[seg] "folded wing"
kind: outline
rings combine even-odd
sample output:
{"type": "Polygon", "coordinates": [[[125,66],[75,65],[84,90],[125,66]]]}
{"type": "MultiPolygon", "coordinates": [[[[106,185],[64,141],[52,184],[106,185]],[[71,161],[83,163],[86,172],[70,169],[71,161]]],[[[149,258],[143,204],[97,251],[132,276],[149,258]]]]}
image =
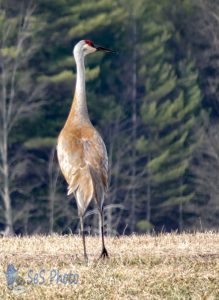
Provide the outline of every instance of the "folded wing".
{"type": "Polygon", "coordinates": [[[88,130],[81,130],[79,135],[77,131],[76,131],[68,135],[68,139],[65,138],[65,134],[61,135],[58,144],[58,157],[62,172],[66,179],[69,185],[68,190],[68,195],[74,194],[78,205],[79,213],[83,215],[92,198],[96,201],[99,207],[102,207],[104,196],[108,186],[108,161],[106,148],[102,139],[96,130],[93,127],[88,134],[88,130]]]}

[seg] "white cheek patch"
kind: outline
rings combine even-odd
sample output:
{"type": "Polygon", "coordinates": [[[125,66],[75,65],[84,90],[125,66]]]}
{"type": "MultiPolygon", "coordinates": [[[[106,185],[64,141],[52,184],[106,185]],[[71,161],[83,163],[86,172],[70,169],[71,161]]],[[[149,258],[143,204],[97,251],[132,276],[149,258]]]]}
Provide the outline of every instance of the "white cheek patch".
{"type": "Polygon", "coordinates": [[[85,45],[84,48],[84,54],[86,55],[92,53],[93,53],[97,50],[96,49],[88,45],[85,45]]]}

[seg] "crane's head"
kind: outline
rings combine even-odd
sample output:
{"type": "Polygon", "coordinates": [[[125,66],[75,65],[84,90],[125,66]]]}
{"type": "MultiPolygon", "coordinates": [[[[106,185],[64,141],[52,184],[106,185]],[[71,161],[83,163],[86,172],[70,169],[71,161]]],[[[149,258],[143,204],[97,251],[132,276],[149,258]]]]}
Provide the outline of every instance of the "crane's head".
{"type": "Polygon", "coordinates": [[[112,50],[107,48],[102,47],[95,45],[94,44],[91,40],[82,40],[76,44],[73,51],[75,58],[79,56],[83,56],[83,57],[91,53],[93,53],[97,51],[108,52],[116,52],[112,50]]]}

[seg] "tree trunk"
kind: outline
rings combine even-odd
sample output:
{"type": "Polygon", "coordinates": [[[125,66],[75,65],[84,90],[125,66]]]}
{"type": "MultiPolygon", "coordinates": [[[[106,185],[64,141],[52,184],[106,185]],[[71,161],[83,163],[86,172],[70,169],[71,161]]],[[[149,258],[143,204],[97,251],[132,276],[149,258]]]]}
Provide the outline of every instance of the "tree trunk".
{"type": "Polygon", "coordinates": [[[10,198],[8,188],[4,189],[4,196],[5,212],[6,228],[5,226],[4,234],[5,236],[9,236],[14,235],[13,224],[12,211],[11,204],[11,200],[10,198]]]}
{"type": "MultiPolygon", "coordinates": [[[[146,208],[147,212],[146,215],[146,219],[148,223],[149,224],[151,220],[151,185],[150,172],[148,169],[147,176],[147,201],[146,208]]],[[[148,157],[148,162],[150,162],[151,158],[150,153],[148,157]]],[[[149,227],[147,230],[147,233],[150,233],[151,229],[149,227]]]]}
{"type": "Polygon", "coordinates": [[[5,229],[4,234],[8,236],[9,235],[14,235],[13,224],[12,211],[10,194],[9,189],[9,180],[8,161],[8,148],[7,141],[8,143],[7,136],[7,130],[5,127],[5,131],[3,134],[3,178],[3,199],[5,210],[5,229]]]}
{"type": "MultiPolygon", "coordinates": [[[[180,234],[183,230],[183,205],[182,201],[179,205],[179,222],[178,224],[180,234]]],[[[180,181],[182,187],[183,184],[183,179],[182,177],[180,181]]],[[[183,192],[180,192],[180,197],[184,196],[183,195],[183,192]]]]}
{"type": "MultiPolygon", "coordinates": [[[[131,232],[134,232],[136,224],[136,190],[135,186],[136,180],[136,146],[135,148],[136,142],[136,136],[137,118],[136,99],[137,71],[136,61],[137,59],[136,46],[133,47],[132,66],[131,70],[132,72],[132,91],[131,95],[132,107],[132,130],[131,134],[132,138],[132,145],[133,145],[132,149],[131,176],[131,204],[132,202],[131,209],[131,232]]],[[[132,30],[133,28],[132,37],[133,45],[137,44],[136,43],[137,37],[137,30],[136,21],[134,18],[132,23],[133,25],[132,30]]]]}
{"type": "Polygon", "coordinates": [[[6,78],[6,74],[4,69],[3,67],[2,78],[2,125],[1,156],[2,160],[3,180],[3,186],[2,188],[3,200],[5,211],[5,229],[4,234],[7,235],[13,235],[14,233],[13,226],[12,211],[10,194],[9,189],[9,171],[8,166],[9,168],[8,155],[8,126],[7,109],[7,105],[6,78]]]}
{"type": "Polygon", "coordinates": [[[107,218],[107,235],[110,236],[112,235],[112,209],[109,207],[108,207],[106,212],[107,218]]]}
{"type": "Polygon", "coordinates": [[[179,226],[178,224],[179,228],[179,232],[181,233],[183,230],[183,203],[180,203],[179,206],[179,226]]]}

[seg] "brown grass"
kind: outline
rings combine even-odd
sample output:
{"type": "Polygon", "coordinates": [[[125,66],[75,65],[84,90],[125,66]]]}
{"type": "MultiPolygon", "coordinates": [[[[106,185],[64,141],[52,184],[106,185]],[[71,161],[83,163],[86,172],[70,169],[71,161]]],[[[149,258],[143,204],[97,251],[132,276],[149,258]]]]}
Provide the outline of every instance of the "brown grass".
{"type": "Polygon", "coordinates": [[[77,236],[43,236],[4,238],[0,238],[0,299],[90,299],[168,299],[219,299],[219,234],[213,233],[199,233],[195,234],[165,234],[154,237],[146,235],[115,238],[107,238],[106,242],[110,255],[110,259],[105,261],[97,261],[101,248],[99,237],[87,237],[88,254],[90,259],[88,265],[84,264],[81,238],[77,236]],[[59,269],[60,273],[79,273],[79,284],[49,284],[49,269],[59,269]],[[19,269],[19,275],[24,279],[23,288],[19,294],[16,286],[13,291],[7,287],[5,273],[8,263],[13,263],[15,267],[19,269]],[[41,285],[25,284],[28,278],[27,273],[30,268],[36,273],[45,268],[45,283],[41,285]]]}

